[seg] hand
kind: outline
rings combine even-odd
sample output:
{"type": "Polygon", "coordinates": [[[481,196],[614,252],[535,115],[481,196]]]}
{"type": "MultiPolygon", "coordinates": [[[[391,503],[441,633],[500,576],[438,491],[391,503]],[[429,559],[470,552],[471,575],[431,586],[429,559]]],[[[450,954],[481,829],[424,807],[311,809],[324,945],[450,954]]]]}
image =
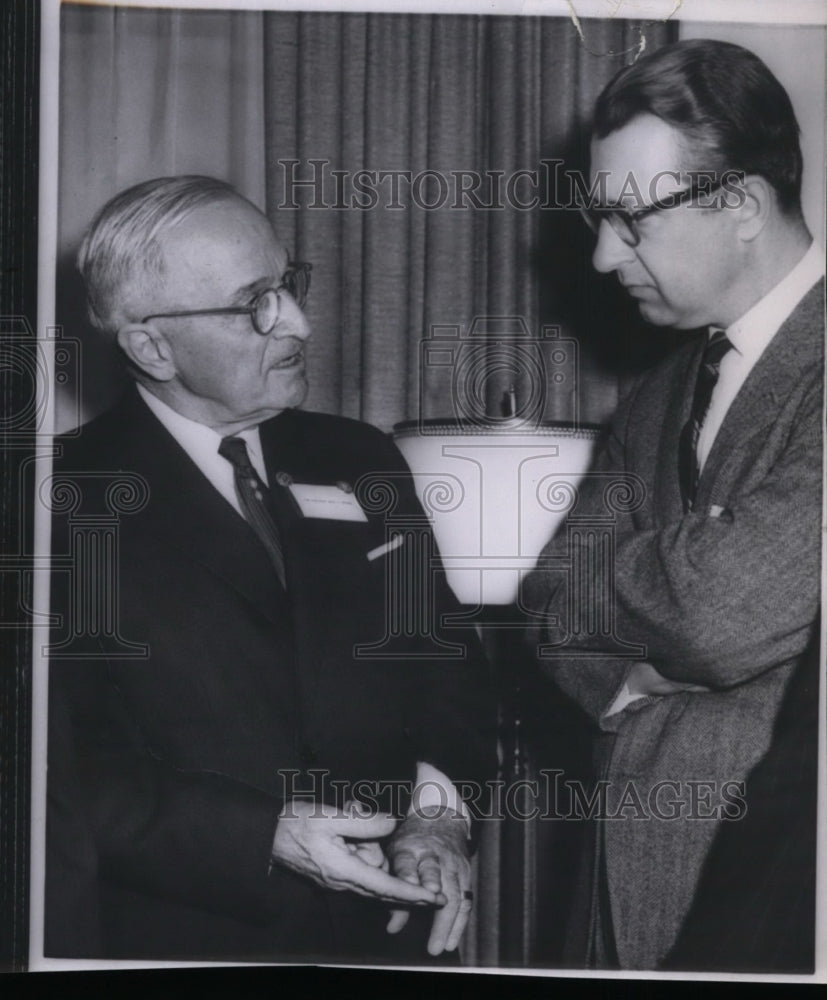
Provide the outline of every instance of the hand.
{"type": "Polygon", "coordinates": [[[349,852],[354,854],[361,860],[372,867],[380,868],[384,871],[389,871],[389,863],[381,846],[378,841],[372,841],[365,840],[356,842],[348,841],[345,845],[349,852]]]}
{"type": "MultiPolygon", "coordinates": [[[[420,885],[444,898],[444,905],[435,913],[427,948],[429,954],[435,956],[456,949],[466,925],[472,905],[471,885],[471,867],[468,855],[466,820],[457,814],[437,806],[432,809],[421,809],[405,818],[393,836],[387,849],[392,871],[411,885],[420,885]]],[[[387,927],[388,933],[397,933],[407,924],[408,912],[394,909],[387,927]]]]}
{"type": "Polygon", "coordinates": [[[687,691],[694,692],[707,692],[712,689],[702,685],[675,681],[661,675],[651,663],[640,661],[633,664],[626,678],[626,682],[630,695],[663,696],[687,691]]]}
{"type": "Polygon", "coordinates": [[[272,857],[274,861],[326,888],[338,891],[350,890],[362,896],[375,897],[383,901],[419,905],[437,905],[444,899],[428,887],[395,877],[387,871],[388,866],[377,840],[391,834],[396,826],[396,818],[386,815],[365,815],[352,806],[339,810],[332,806],[301,800],[290,800],[284,807],[280,815],[273,844],[272,857]]]}

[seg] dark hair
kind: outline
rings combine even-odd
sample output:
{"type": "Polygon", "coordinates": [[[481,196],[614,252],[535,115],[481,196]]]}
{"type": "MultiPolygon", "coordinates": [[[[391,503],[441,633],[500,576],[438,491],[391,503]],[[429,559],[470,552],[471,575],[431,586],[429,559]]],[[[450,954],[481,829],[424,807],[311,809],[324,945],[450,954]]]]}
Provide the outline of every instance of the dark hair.
{"type": "Polygon", "coordinates": [[[680,131],[698,169],[719,171],[736,170],[762,176],[775,188],[782,211],[800,211],[802,163],[798,125],[788,94],[764,63],[752,52],[731,43],[706,39],[677,42],[661,48],[618,72],[598,97],[593,122],[594,136],[603,138],[627,124],[639,114],[652,114],[680,131]]]}

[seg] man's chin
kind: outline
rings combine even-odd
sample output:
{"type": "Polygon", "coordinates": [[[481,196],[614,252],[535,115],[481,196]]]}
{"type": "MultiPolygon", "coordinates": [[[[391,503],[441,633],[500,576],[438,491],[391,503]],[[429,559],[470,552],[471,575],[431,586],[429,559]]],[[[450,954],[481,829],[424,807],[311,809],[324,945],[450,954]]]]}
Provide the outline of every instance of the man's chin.
{"type": "Polygon", "coordinates": [[[659,298],[652,297],[647,299],[635,297],[641,317],[649,324],[659,327],[666,327],[678,330],[692,330],[709,324],[710,321],[706,319],[696,311],[694,315],[687,315],[686,310],[682,313],[669,305],[659,298]]]}
{"type": "Polygon", "coordinates": [[[655,326],[674,327],[678,325],[678,317],[662,303],[651,301],[638,301],[639,312],[643,319],[648,323],[655,326]]]}
{"type": "Polygon", "coordinates": [[[272,418],[287,410],[300,407],[305,400],[308,392],[308,382],[302,377],[296,379],[289,387],[281,386],[277,392],[272,392],[267,399],[261,401],[262,405],[258,411],[259,422],[272,418]]]}
{"type": "Polygon", "coordinates": [[[308,394],[308,382],[303,372],[295,378],[288,391],[280,393],[280,397],[281,409],[291,409],[301,406],[308,394]]]}

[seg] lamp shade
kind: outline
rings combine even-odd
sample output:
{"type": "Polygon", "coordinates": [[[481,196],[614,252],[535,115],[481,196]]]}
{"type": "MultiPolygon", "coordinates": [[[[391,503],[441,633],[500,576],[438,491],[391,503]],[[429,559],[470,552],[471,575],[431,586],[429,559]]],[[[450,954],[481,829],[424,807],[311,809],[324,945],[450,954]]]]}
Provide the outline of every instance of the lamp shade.
{"type": "Polygon", "coordinates": [[[418,496],[431,520],[449,583],[461,603],[473,606],[512,604],[516,599],[521,578],[533,567],[542,548],[550,540],[573,503],[579,481],[588,469],[600,428],[552,422],[526,426],[514,420],[481,424],[452,420],[410,421],[394,426],[394,439],[412,471],[418,496]]]}

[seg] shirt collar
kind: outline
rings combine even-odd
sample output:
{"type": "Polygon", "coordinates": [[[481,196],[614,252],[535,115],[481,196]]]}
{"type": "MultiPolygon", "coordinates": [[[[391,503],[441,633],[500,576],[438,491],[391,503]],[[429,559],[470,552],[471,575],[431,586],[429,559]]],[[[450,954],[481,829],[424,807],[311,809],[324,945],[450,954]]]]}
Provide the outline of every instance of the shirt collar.
{"type": "Polygon", "coordinates": [[[814,241],[801,259],[785,277],[743,315],[725,330],[727,337],[738,352],[745,357],[754,361],[760,356],[781,326],[812,286],[825,274],[824,254],[814,241]]]}
{"type": "MultiPolygon", "coordinates": [[[[223,471],[230,468],[228,461],[217,453],[223,436],[207,426],[182,415],[138,383],[136,387],[141,397],[152,412],[201,470],[215,483],[215,478],[208,470],[217,468],[223,471]]],[[[244,439],[247,445],[251,461],[262,479],[266,482],[266,477],[258,427],[252,427],[233,435],[244,439]]]]}

